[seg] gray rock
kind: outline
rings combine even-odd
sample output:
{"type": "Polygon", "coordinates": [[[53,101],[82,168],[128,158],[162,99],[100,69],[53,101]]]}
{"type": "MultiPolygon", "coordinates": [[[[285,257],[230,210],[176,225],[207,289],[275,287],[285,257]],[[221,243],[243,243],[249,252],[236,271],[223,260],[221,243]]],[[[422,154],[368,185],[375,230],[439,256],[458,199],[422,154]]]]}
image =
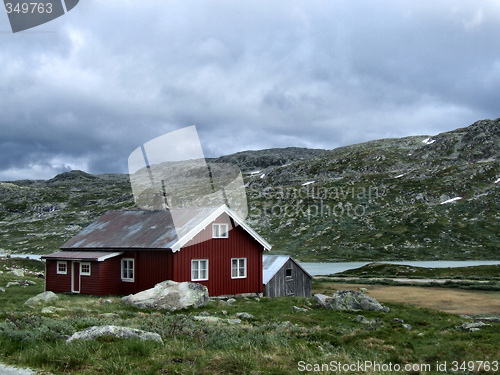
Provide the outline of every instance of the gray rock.
{"type": "Polygon", "coordinates": [[[41,313],[44,314],[53,314],[59,311],[65,310],[62,308],[60,308],[52,306],[50,306],[42,308],[41,313]]]}
{"type": "Polygon", "coordinates": [[[6,286],[6,288],[8,288],[12,286],[20,286],[21,284],[21,283],[17,281],[12,281],[14,282],[8,282],[6,286]]]}
{"type": "Polygon", "coordinates": [[[327,308],[326,299],[328,298],[330,298],[325,295],[321,294],[315,294],[313,298],[315,302],[323,308],[327,308]]]}
{"type": "Polygon", "coordinates": [[[118,318],[119,316],[119,314],[113,313],[104,313],[99,315],[105,318],[118,318]]]}
{"type": "Polygon", "coordinates": [[[500,323],[500,316],[496,317],[484,317],[476,318],[477,321],[485,322],[490,323],[500,323]]]}
{"type": "Polygon", "coordinates": [[[358,315],[355,319],[356,322],[369,325],[371,321],[365,317],[361,315],[358,315]]]}
{"type": "Polygon", "coordinates": [[[113,326],[94,326],[81,331],[77,332],[65,341],[68,344],[76,340],[94,340],[100,337],[114,337],[122,339],[138,339],[142,341],[155,341],[164,344],[159,334],[131,328],[127,327],[113,326]]]}
{"type": "Polygon", "coordinates": [[[41,304],[57,300],[59,297],[54,293],[50,291],[48,291],[39,294],[35,296],[28,299],[24,304],[27,305],[33,306],[34,305],[41,304]]]}
{"type": "Polygon", "coordinates": [[[370,320],[365,317],[361,315],[358,315],[355,319],[355,321],[369,326],[372,328],[377,328],[383,325],[383,323],[381,319],[379,318],[370,320]]]}
{"type": "Polygon", "coordinates": [[[231,298],[226,301],[229,305],[230,305],[235,302],[237,301],[235,300],[237,299],[231,298]]]}
{"type": "Polygon", "coordinates": [[[384,308],[375,298],[366,296],[366,295],[360,292],[345,290],[335,292],[332,297],[327,297],[323,295],[315,295],[314,300],[322,307],[332,310],[356,310],[379,311],[389,312],[389,308],[384,308]]]}
{"type": "Polygon", "coordinates": [[[208,323],[219,324],[217,323],[237,324],[241,324],[241,320],[239,319],[229,319],[221,318],[213,316],[193,316],[193,320],[198,321],[202,321],[208,323]]]}
{"type": "Polygon", "coordinates": [[[123,302],[142,308],[147,308],[172,311],[192,307],[198,307],[207,305],[209,298],[207,288],[201,284],[189,282],[182,282],[180,283],[168,280],[157,284],[153,288],[131,295],[122,298],[123,302]]]}
{"type": "Polygon", "coordinates": [[[0,287],[0,292],[2,292],[2,293],[6,291],[6,289],[2,287],[0,287]]]}
{"type": "Polygon", "coordinates": [[[394,318],[393,321],[397,323],[403,324],[404,322],[404,320],[398,318],[394,318]]]}
{"type": "Polygon", "coordinates": [[[239,318],[249,319],[253,319],[254,317],[253,315],[245,312],[239,312],[241,313],[236,313],[235,316],[239,318]]]}
{"type": "Polygon", "coordinates": [[[296,307],[298,306],[293,306],[292,309],[292,311],[297,312],[308,312],[308,310],[304,308],[296,307]]]}
{"type": "Polygon", "coordinates": [[[456,327],[458,330],[474,332],[480,330],[480,328],[490,326],[490,325],[480,321],[478,322],[465,323],[461,326],[456,327]]]}
{"type": "Polygon", "coordinates": [[[403,324],[402,326],[409,331],[413,330],[412,329],[412,325],[410,324],[403,324]]]}
{"type": "Polygon", "coordinates": [[[8,272],[9,275],[12,275],[16,277],[24,277],[24,272],[21,270],[17,269],[13,269],[8,272]]]}
{"type": "Polygon", "coordinates": [[[197,321],[201,321],[209,323],[218,323],[226,319],[224,319],[213,316],[193,316],[193,320],[197,321]]]}

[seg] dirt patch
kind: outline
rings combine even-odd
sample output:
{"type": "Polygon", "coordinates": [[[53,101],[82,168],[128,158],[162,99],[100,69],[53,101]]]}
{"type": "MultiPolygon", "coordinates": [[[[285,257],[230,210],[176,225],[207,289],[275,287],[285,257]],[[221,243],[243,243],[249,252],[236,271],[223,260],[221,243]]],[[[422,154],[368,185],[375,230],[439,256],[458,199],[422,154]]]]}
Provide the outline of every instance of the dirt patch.
{"type": "Polygon", "coordinates": [[[374,297],[380,302],[386,302],[407,303],[415,306],[429,308],[451,313],[475,315],[482,314],[500,314],[500,292],[458,290],[456,289],[425,287],[373,285],[322,283],[320,288],[329,295],[336,290],[350,290],[359,291],[359,288],[367,288],[369,297],[374,297]]]}

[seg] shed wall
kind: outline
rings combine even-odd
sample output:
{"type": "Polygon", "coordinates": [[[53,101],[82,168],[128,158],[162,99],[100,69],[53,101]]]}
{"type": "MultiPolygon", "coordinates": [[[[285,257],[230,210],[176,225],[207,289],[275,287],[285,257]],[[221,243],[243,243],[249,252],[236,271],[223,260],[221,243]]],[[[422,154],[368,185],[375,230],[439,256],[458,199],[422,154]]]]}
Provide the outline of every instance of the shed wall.
{"type": "Polygon", "coordinates": [[[264,287],[264,295],[270,297],[277,297],[290,295],[287,291],[286,269],[291,269],[292,277],[292,281],[290,281],[293,286],[293,296],[311,297],[312,292],[311,279],[295,262],[289,259],[264,287]]]}

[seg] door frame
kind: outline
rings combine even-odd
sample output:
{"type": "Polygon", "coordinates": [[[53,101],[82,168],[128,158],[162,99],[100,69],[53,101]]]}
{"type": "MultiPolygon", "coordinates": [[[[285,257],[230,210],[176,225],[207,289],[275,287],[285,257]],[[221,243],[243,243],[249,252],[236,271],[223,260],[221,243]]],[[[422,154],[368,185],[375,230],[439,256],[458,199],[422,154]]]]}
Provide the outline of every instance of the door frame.
{"type": "Polygon", "coordinates": [[[74,293],[80,293],[81,287],[80,263],[79,261],[72,261],[71,264],[71,292],[74,293]],[[77,280],[77,284],[78,288],[75,288],[75,280],[77,280]]]}

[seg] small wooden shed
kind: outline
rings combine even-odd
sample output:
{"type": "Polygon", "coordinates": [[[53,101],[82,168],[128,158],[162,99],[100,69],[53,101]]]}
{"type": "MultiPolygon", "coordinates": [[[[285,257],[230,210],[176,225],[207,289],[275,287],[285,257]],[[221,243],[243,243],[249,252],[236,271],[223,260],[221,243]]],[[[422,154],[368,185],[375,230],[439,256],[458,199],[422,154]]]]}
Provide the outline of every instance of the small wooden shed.
{"type": "Polygon", "coordinates": [[[311,287],[312,276],[292,258],[286,255],[263,255],[263,273],[264,295],[269,297],[292,296],[311,297],[312,285],[311,287]]]}

